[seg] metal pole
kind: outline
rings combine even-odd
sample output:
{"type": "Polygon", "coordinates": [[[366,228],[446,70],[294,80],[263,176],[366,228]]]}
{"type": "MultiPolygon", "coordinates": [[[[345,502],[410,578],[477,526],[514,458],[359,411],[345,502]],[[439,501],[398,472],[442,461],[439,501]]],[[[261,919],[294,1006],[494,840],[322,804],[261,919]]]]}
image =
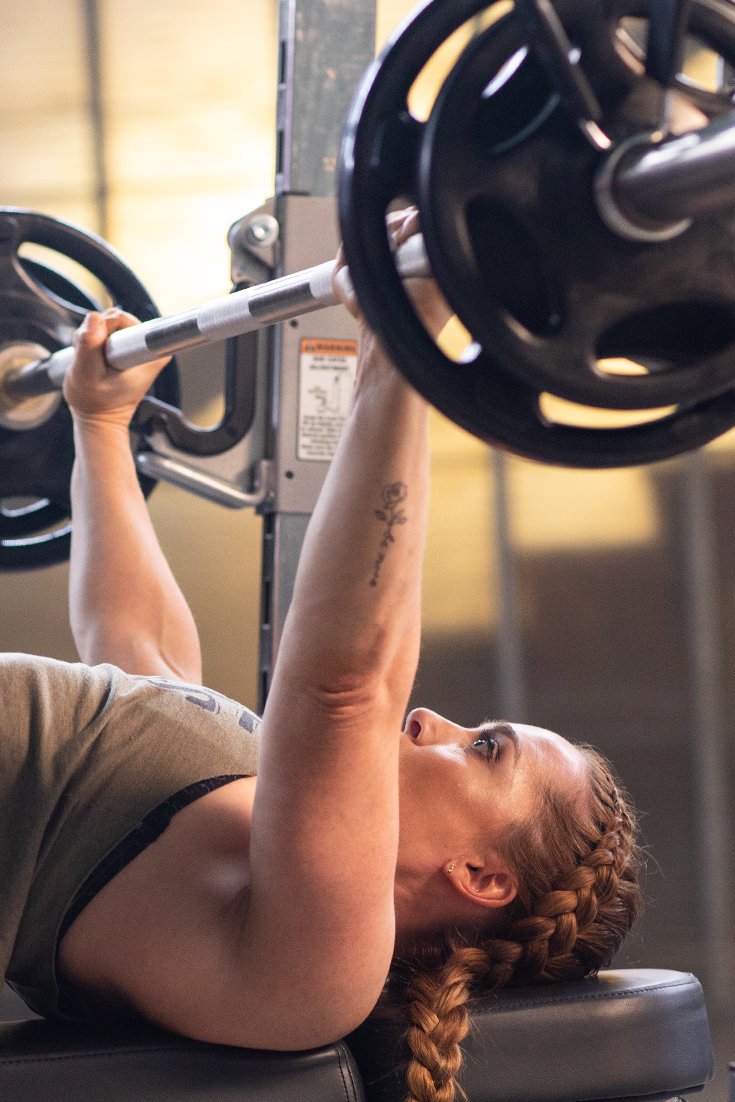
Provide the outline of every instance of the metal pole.
{"type": "Polygon", "coordinates": [[[724,1005],[731,996],[733,962],[733,881],[725,742],[726,720],[722,690],[721,643],[715,556],[715,520],[710,479],[709,454],[699,450],[687,457],[683,467],[683,521],[693,706],[695,789],[699,836],[699,898],[704,930],[706,985],[712,1001],[724,1005]]]}
{"type": "MultiPolygon", "coordinates": [[[[276,214],[281,227],[279,266],[274,274],[293,270],[292,263],[301,265],[316,236],[331,243],[336,236],[335,173],[341,135],[356,86],[375,54],[376,0],[279,0],[279,52],[276,177],[276,214]]],[[[299,445],[301,425],[299,390],[307,377],[305,340],[310,337],[355,339],[356,330],[346,311],[339,311],[331,319],[319,314],[320,332],[314,332],[295,322],[276,327],[271,344],[273,369],[269,457],[273,459],[275,498],[264,518],[263,567],[259,677],[260,707],[265,703],[308,520],[329,464],[328,458],[305,457],[299,445]]]]}
{"type": "Polygon", "coordinates": [[[106,123],[104,108],[101,59],[102,43],[100,32],[99,9],[98,0],[82,0],[84,20],[89,92],[89,106],[92,136],[93,178],[94,182],[94,201],[97,214],[97,230],[103,238],[109,237],[109,187],[107,169],[106,123]]]}
{"type": "Polygon", "coordinates": [[[522,721],[527,718],[527,699],[524,666],[522,629],[516,556],[512,540],[508,478],[508,457],[495,449],[490,455],[494,476],[494,541],[497,569],[498,631],[498,688],[499,714],[511,720],[522,721]]]}

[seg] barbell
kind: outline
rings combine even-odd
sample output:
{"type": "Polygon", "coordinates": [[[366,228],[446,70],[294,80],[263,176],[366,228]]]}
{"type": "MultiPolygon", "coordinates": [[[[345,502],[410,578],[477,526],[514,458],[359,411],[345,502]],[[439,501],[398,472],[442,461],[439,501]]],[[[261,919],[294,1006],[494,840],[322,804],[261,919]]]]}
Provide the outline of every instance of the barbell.
{"type": "MultiPolygon", "coordinates": [[[[400,29],[362,79],[345,126],[338,170],[339,220],[350,274],[366,317],[413,385],[447,416],[489,443],[537,460],[583,468],[649,463],[700,446],[735,425],[735,118],[730,67],[735,65],[735,7],[730,0],[528,0],[489,3],[485,0],[427,0],[400,29]],[[403,284],[405,276],[432,273],[471,338],[470,352],[453,360],[426,332],[403,284]],[[411,112],[411,89],[431,57],[461,26],[481,23],[442,84],[426,122],[411,112]],[[384,223],[389,208],[409,200],[419,207],[423,237],[395,256],[384,223]],[[681,57],[693,47],[713,57],[721,73],[709,88],[682,75],[681,57]],[[589,413],[604,410],[632,414],[639,422],[589,428],[589,413]]],[[[0,476],[3,499],[35,494],[57,512],[65,510],[72,445],[65,444],[63,468],[44,479],[54,451],[44,440],[69,415],[55,397],[72,354],[64,346],[90,299],[57,276],[18,258],[18,242],[50,235],[76,259],[106,258],[99,276],[119,303],[147,321],[112,336],[106,349],[110,364],[121,369],[196,344],[231,337],[332,304],[332,262],[160,319],[147,296],[142,310],[128,284],[118,286],[118,269],[131,275],[113,251],[96,237],[27,211],[0,211],[0,312],[0,476]],[[18,476],[12,437],[39,440],[38,476],[18,476]]],[[[28,565],[25,547],[46,556],[47,533],[37,533],[35,506],[0,513],[0,565],[28,565]]]]}

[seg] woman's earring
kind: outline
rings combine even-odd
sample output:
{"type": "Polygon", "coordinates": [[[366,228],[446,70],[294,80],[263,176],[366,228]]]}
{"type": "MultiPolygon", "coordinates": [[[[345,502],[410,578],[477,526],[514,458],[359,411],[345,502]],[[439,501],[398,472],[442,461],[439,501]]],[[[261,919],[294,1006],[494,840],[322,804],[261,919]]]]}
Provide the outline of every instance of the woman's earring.
{"type": "Polygon", "coordinates": [[[454,872],[456,866],[456,862],[452,862],[448,867],[448,873],[451,874],[454,872]]]}

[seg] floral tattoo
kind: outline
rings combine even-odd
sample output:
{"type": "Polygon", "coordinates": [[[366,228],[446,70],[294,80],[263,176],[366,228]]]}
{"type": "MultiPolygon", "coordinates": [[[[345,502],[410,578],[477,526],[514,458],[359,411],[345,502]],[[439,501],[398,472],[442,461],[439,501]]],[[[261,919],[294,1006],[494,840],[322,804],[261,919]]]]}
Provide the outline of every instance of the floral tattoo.
{"type": "Polygon", "coordinates": [[[382,508],[375,511],[375,517],[386,525],[383,534],[380,544],[380,549],[374,565],[372,576],[369,583],[371,587],[377,586],[379,576],[381,572],[389,545],[396,541],[392,530],[396,524],[406,524],[407,518],[401,506],[405,500],[408,492],[405,484],[401,482],[395,482],[384,487],[382,493],[382,508]]]}

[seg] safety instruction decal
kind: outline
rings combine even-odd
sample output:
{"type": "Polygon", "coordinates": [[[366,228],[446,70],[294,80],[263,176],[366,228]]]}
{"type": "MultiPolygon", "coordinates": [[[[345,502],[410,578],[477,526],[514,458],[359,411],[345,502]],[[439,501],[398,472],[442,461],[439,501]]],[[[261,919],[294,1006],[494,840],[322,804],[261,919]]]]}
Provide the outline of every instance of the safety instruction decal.
{"type": "Polygon", "coordinates": [[[341,431],[349,409],[357,365],[357,340],[318,338],[304,338],[300,344],[299,369],[299,410],[297,456],[298,460],[332,460],[341,431]]]}

